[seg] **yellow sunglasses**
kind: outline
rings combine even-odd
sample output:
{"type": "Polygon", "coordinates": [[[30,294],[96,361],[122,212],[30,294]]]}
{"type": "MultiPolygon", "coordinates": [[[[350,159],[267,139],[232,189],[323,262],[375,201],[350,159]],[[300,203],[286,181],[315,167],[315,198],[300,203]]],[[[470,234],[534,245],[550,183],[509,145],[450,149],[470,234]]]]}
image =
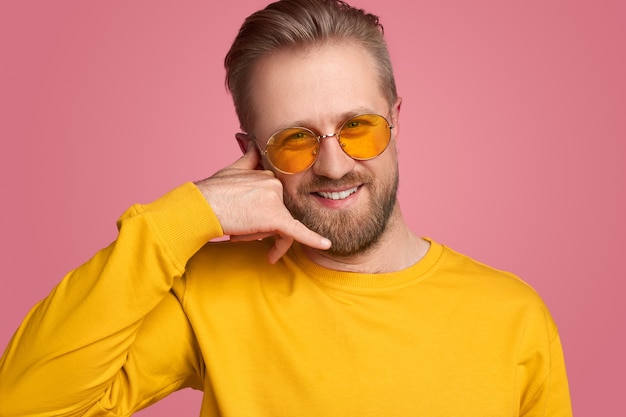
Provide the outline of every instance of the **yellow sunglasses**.
{"type": "Polygon", "coordinates": [[[302,127],[294,127],[283,129],[271,135],[266,144],[265,150],[261,150],[261,154],[266,156],[271,165],[278,171],[288,174],[295,174],[306,170],[314,164],[318,156],[321,141],[326,138],[335,137],[346,154],[356,160],[367,160],[375,158],[384,152],[390,142],[391,134],[394,125],[390,124],[385,117],[375,114],[362,114],[352,117],[344,122],[336,133],[318,135],[310,129],[302,127]]]}

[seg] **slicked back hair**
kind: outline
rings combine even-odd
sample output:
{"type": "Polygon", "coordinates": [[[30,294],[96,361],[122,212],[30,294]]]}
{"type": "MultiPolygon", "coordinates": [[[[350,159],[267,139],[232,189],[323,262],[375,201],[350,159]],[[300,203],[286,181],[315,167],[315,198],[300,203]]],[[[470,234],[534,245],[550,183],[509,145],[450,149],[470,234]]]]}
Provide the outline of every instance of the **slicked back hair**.
{"type": "Polygon", "coordinates": [[[255,65],[262,57],[280,50],[296,49],[303,50],[328,43],[347,41],[362,47],[370,53],[376,63],[379,76],[379,87],[391,107],[398,97],[389,52],[383,36],[383,29],[378,17],[363,10],[355,8],[340,0],[280,0],[251,15],[245,20],[225,58],[226,78],[226,85],[232,96],[241,127],[247,133],[251,127],[252,119],[252,105],[250,95],[251,76],[255,65]]]}

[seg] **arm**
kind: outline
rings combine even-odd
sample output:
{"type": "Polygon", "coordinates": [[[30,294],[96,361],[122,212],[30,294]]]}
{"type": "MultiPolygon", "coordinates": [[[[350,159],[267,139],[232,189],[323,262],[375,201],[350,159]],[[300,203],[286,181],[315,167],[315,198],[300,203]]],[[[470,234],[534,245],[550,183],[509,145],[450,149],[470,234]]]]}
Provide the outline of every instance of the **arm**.
{"type": "Polygon", "coordinates": [[[572,412],[569,389],[562,347],[558,330],[548,311],[544,310],[542,315],[528,325],[526,329],[525,340],[520,349],[519,367],[525,389],[521,399],[520,416],[529,417],[572,417],[572,412]]]}
{"type": "Polygon", "coordinates": [[[111,409],[120,414],[145,406],[172,391],[187,386],[201,387],[202,362],[191,330],[176,295],[184,292],[184,268],[191,256],[210,239],[226,234],[253,238],[260,235],[277,235],[276,245],[269,255],[272,261],[281,257],[295,239],[322,250],[330,244],[292,218],[282,203],[282,187],[272,173],[253,169],[258,165],[258,153],[249,152],[237,162],[196,186],[188,183],[149,205],[136,205],[126,212],[118,223],[119,235],[115,242],[95,255],[90,261],[68,274],[47,298],[34,307],[14,336],[0,362],[0,415],[67,415],[98,414],[111,409]]]}
{"type": "MultiPolygon", "coordinates": [[[[175,280],[180,280],[186,262],[206,241],[221,234],[219,222],[193,184],[186,184],[149,205],[131,207],[119,221],[119,237],[113,244],[99,252],[89,261],[67,275],[49,296],[32,309],[13,338],[0,362],[0,415],[81,415],[101,401],[127,401],[139,388],[126,389],[127,381],[136,381],[136,375],[129,366],[128,357],[140,334],[147,340],[159,336],[158,332],[152,335],[142,330],[145,318],[153,311],[167,309],[179,323],[185,323],[170,291],[175,280]]],[[[176,348],[186,359],[172,362],[178,365],[195,362],[193,344],[176,348]]],[[[142,358],[145,366],[158,366],[159,352],[155,351],[142,358]]],[[[140,391],[156,391],[158,387],[142,385],[140,391]]],[[[179,337],[183,341],[188,330],[182,325],[179,337]]],[[[177,378],[184,370],[172,369],[177,378]]]]}

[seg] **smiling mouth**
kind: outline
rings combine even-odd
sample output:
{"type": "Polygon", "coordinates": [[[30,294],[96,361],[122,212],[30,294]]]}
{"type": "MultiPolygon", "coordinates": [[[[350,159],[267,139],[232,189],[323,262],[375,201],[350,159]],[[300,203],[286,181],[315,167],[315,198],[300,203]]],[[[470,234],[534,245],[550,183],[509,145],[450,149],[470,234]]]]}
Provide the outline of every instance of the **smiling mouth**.
{"type": "Polygon", "coordinates": [[[347,190],[336,192],[325,192],[321,191],[314,193],[317,195],[323,198],[333,200],[342,200],[347,198],[354,193],[358,191],[358,187],[354,187],[354,188],[347,190]]]}

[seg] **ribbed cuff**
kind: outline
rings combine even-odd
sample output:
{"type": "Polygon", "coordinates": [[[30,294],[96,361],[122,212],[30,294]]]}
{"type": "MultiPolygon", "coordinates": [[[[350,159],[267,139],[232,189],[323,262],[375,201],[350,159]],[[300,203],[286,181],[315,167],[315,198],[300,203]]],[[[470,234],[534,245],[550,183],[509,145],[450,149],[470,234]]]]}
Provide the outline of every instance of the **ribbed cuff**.
{"type": "Polygon", "coordinates": [[[139,210],[149,217],[149,221],[166,246],[171,250],[174,257],[183,268],[187,261],[203,246],[210,240],[224,235],[218,219],[199,189],[193,183],[188,182],[171,191],[152,203],[140,206],[139,210]]]}

